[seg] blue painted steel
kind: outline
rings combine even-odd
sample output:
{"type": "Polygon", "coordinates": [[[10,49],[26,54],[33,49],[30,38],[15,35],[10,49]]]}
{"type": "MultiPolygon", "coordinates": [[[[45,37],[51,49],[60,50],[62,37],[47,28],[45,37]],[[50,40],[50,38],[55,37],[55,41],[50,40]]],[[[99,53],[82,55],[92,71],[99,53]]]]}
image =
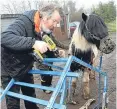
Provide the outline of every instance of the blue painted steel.
{"type": "Polygon", "coordinates": [[[51,109],[53,106],[57,96],[62,86],[64,80],[68,71],[70,66],[73,59],[72,60],[72,56],[70,56],[67,62],[63,71],[57,84],[56,88],[51,97],[48,104],[46,109],[49,109],[47,108],[51,109]]]}
{"type": "Polygon", "coordinates": [[[107,79],[108,79],[106,75],[104,78],[104,92],[107,92],[108,87],[107,83],[107,79]]]}
{"type": "MultiPolygon", "coordinates": [[[[10,91],[9,92],[8,90],[7,95],[18,98],[28,101],[39,104],[46,106],[48,103],[48,101],[35,98],[24,95],[15,93],[10,91]]],[[[55,108],[60,109],[61,106],[61,109],[64,109],[65,107],[66,106],[62,105],[56,103],[52,106],[55,108]]],[[[1,90],[0,88],[0,92],[3,92],[2,88],[1,90]]]]}
{"type": "Polygon", "coordinates": [[[108,109],[108,105],[107,92],[108,88],[107,81],[107,76],[105,76],[104,79],[104,87],[103,91],[102,102],[99,103],[98,101],[98,104],[92,109],[100,109],[100,105],[101,107],[102,106],[101,109],[108,109]],[[102,105],[101,105],[101,104],[102,104],[102,105]]]}
{"type": "Polygon", "coordinates": [[[95,71],[98,73],[99,73],[104,76],[107,76],[107,73],[106,72],[102,72],[99,68],[96,68],[92,66],[89,64],[88,64],[85,62],[73,56],[73,60],[76,62],[80,63],[82,65],[95,71]]]}
{"type": "MultiPolygon", "coordinates": [[[[98,69],[96,68],[95,68],[89,64],[86,63],[79,59],[75,57],[72,59],[76,62],[80,63],[82,65],[95,71],[101,75],[105,77],[104,78],[106,77],[107,79],[107,73],[106,72],[102,72],[101,69],[102,61],[102,57],[100,57],[100,65],[98,69]]],[[[98,109],[100,105],[100,99],[99,97],[99,100],[98,109]]],[[[107,81],[104,80],[105,84],[107,84],[107,81]]],[[[107,102],[107,98],[105,98],[106,100],[107,102]]],[[[99,94],[101,93],[100,91],[99,94]]],[[[107,87],[106,85],[105,87],[107,87]]],[[[105,95],[104,97],[106,97],[105,95]]],[[[99,79],[99,81],[100,81],[100,80],[99,79]]]]}
{"type": "MultiPolygon", "coordinates": [[[[68,93],[70,93],[71,85],[72,81],[72,77],[69,77],[68,80],[68,88],[67,86],[68,93]]],[[[70,73],[70,68],[69,71],[70,73]]],[[[70,94],[68,94],[68,95],[69,95],[70,94]]]]}
{"type": "Polygon", "coordinates": [[[101,71],[102,61],[102,56],[100,56],[100,59],[99,68],[101,71]]]}
{"type": "Polygon", "coordinates": [[[66,94],[65,92],[66,90],[66,77],[64,80],[62,89],[63,89],[60,100],[60,101],[61,106],[64,102],[66,94]]]}
{"type": "Polygon", "coordinates": [[[67,62],[69,58],[45,58],[44,57],[43,62],[67,62]]]}
{"type": "Polygon", "coordinates": [[[13,85],[14,83],[14,79],[11,79],[11,80],[5,89],[2,93],[2,95],[0,97],[0,102],[1,102],[3,98],[4,98],[8,91],[13,85]]]}
{"type": "Polygon", "coordinates": [[[72,77],[70,77],[68,83],[68,95],[70,95],[71,89],[72,77]]]}
{"type": "Polygon", "coordinates": [[[51,87],[44,86],[37,84],[33,84],[21,82],[14,82],[14,84],[24,86],[35,88],[44,89],[42,90],[47,90],[54,91],[55,88],[51,87]]]}
{"type": "Polygon", "coordinates": [[[107,77],[105,75],[104,82],[104,87],[103,91],[102,104],[102,109],[107,109],[108,102],[107,99],[107,77]]]}
{"type": "MultiPolygon", "coordinates": [[[[101,96],[101,74],[99,72],[99,80],[98,84],[99,82],[98,89],[98,105],[99,103],[98,108],[100,108],[100,106],[101,100],[100,102],[101,96]]],[[[100,57],[99,70],[101,70],[102,62],[102,56],[100,56],[100,57]]]]}
{"type": "MultiPolygon", "coordinates": [[[[47,74],[51,75],[56,76],[61,76],[62,72],[58,71],[50,71],[36,70],[30,70],[29,73],[34,74],[42,74],[49,75],[47,74]]],[[[69,77],[80,77],[82,75],[77,73],[72,72],[68,72],[66,76],[69,77]]]]}
{"type": "MultiPolygon", "coordinates": [[[[101,95],[101,74],[99,72],[99,78],[98,82],[99,80],[98,84],[99,82],[98,89],[98,104],[92,109],[98,108],[99,109],[100,108],[101,100],[100,101],[101,95]]],[[[100,57],[99,68],[98,66],[99,70],[101,70],[102,64],[102,53],[100,57]]],[[[105,82],[105,81],[104,80],[104,82],[105,82]]]]}

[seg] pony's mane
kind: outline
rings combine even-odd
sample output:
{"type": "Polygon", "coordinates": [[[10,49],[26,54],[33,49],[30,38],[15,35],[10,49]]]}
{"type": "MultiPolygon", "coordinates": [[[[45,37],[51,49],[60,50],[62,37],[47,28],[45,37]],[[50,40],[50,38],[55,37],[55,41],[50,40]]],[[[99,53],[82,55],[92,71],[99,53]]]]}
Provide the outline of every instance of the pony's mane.
{"type": "Polygon", "coordinates": [[[86,21],[82,20],[79,26],[79,27],[81,34],[81,35],[85,37],[87,41],[94,44],[99,43],[99,40],[104,38],[104,37],[108,36],[108,31],[107,27],[102,18],[101,19],[98,15],[92,14],[90,15],[89,15],[87,20],[86,21]]]}

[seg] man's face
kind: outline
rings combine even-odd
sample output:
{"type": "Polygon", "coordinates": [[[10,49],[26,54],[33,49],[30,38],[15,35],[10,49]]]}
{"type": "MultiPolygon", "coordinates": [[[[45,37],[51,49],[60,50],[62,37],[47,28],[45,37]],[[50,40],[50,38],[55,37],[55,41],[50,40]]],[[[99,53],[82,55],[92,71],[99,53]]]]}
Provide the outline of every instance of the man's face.
{"type": "Polygon", "coordinates": [[[43,21],[43,25],[42,29],[45,29],[43,30],[47,29],[47,31],[53,31],[54,27],[58,26],[56,25],[59,24],[59,23],[61,19],[61,18],[58,11],[55,11],[50,18],[44,18],[43,21]]]}

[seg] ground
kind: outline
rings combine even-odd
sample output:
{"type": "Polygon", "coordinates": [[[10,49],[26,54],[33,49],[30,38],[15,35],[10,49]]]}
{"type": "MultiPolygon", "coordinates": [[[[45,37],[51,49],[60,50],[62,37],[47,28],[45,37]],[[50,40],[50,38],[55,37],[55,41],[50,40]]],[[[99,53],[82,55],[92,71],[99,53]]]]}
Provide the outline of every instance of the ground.
{"type": "MultiPolygon", "coordinates": [[[[108,76],[108,92],[109,100],[108,109],[116,109],[116,51],[114,50],[111,54],[105,55],[103,55],[102,71],[107,72],[108,76]]],[[[97,104],[98,92],[98,73],[96,76],[96,80],[91,80],[90,82],[91,86],[90,84],[91,88],[91,98],[95,98],[96,99],[96,103],[95,103],[90,106],[90,109],[94,109],[92,108],[97,104]]],[[[77,90],[80,92],[73,98],[77,101],[77,105],[75,105],[67,104],[67,108],[70,109],[78,109],[87,101],[82,98],[81,90],[77,90]]],[[[51,94],[49,95],[48,95],[42,92],[44,91],[40,90],[37,90],[36,88],[36,93],[38,98],[42,98],[48,100],[50,98],[51,94]]],[[[35,83],[40,83],[40,79],[38,75],[34,75],[35,79],[35,83]]],[[[59,77],[54,77],[53,80],[53,85],[55,86],[57,82],[58,78],[59,77]]],[[[6,109],[5,100],[3,100],[2,103],[2,109],[6,109]]],[[[25,109],[24,104],[22,99],[21,102],[21,109],[25,109]]],[[[112,34],[111,37],[112,37],[115,42],[116,40],[116,34],[112,34]]],[[[103,82],[101,82],[101,89],[103,89],[103,84],[102,84],[103,82]]],[[[42,106],[40,106],[40,109],[44,109],[44,107],[42,106]]],[[[103,81],[103,79],[101,80],[103,81]]]]}

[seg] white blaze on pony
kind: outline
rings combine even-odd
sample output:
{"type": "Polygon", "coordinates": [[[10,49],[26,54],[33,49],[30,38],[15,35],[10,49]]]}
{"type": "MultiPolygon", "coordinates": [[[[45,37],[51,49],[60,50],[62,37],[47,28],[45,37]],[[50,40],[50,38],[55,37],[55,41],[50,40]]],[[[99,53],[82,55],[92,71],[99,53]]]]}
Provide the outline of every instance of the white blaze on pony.
{"type": "MultiPolygon", "coordinates": [[[[88,16],[83,13],[82,16],[82,21],[79,26],[78,26],[74,32],[69,48],[69,52],[68,50],[69,55],[73,55],[84,61],[89,64],[92,64],[92,61],[96,58],[98,54],[98,50],[106,54],[110,53],[114,50],[115,46],[115,44],[108,36],[108,31],[107,27],[104,22],[99,16],[92,14],[88,16]],[[92,60],[92,53],[94,58],[92,60]]],[[[83,76],[83,91],[84,99],[88,99],[90,94],[89,81],[89,75],[91,71],[87,68],[75,62],[72,62],[70,69],[74,72],[79,72],[77,71],[82,70],[84,75],[83,76]]],[[[76,87],[76,85],[77,79],[73,79],[72,83],[74,90],[76,87]]]]}

